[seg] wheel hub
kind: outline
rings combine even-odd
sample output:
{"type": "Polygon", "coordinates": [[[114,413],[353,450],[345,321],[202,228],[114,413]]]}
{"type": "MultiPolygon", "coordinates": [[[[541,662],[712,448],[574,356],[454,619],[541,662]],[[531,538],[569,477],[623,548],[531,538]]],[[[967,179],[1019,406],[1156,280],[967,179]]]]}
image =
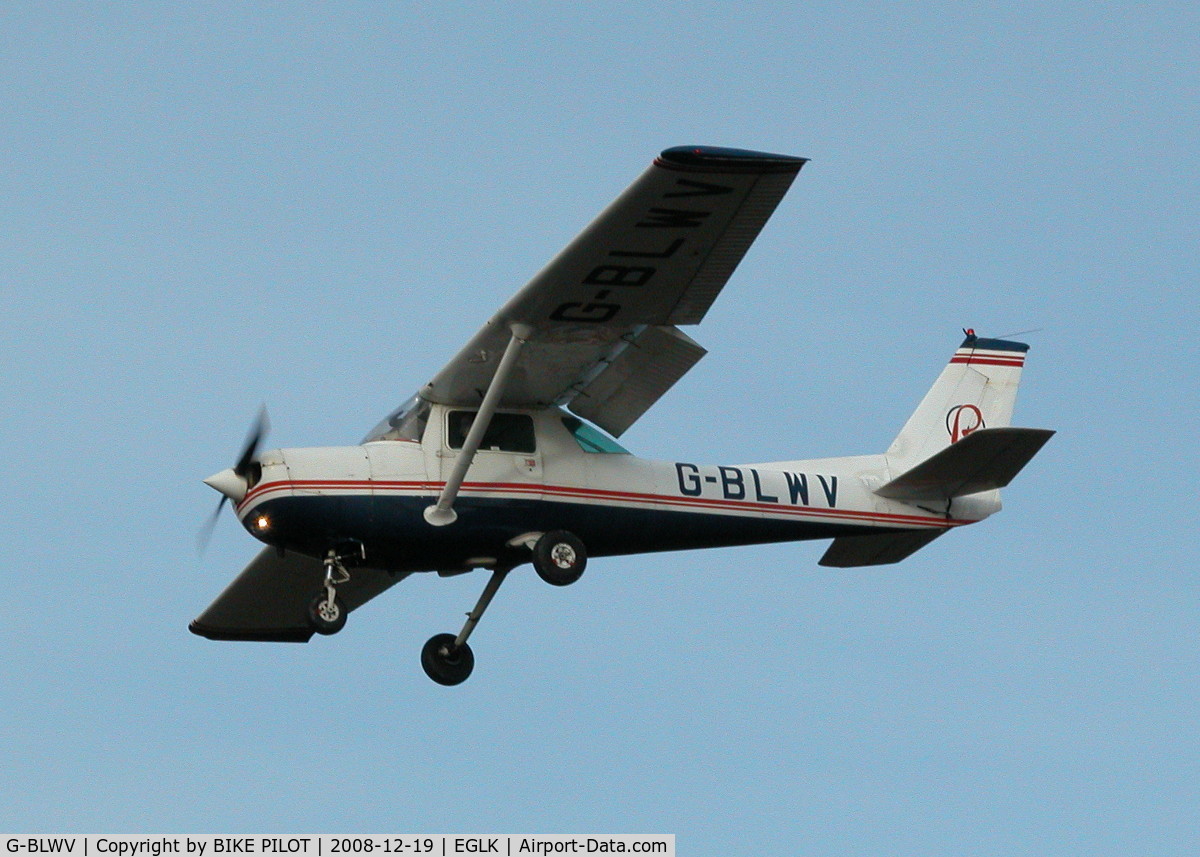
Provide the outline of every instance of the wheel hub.
{"type": "Polygon", "coordinates": [[[336,620],[340,613],[336,603],[328,599],[323,601],[318,608],[318,613],[322,619],[328,622],[332,622],[336,620]]]}
{"type": "Polygon", "coordinates": [[[551,560],[561,569],[569,569],[575,564],[576,558],[576,552],[569,544],[561,543],[553,547],[551,554],[551,560]]]}

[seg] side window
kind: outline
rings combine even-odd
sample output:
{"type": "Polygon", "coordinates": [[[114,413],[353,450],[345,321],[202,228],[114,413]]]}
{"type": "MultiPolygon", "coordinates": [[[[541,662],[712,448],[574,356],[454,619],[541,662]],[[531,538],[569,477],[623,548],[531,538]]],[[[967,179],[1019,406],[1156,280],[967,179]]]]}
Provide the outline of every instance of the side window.
{"type": "MultiPolygon", "coordinates": [[[[484,436],[480,449],[518,453],[532,453],[536,451],[535,435],[532,417],[526,414],[517,414],[495,413],[484,436]]],[[[476,415],[474,411],[452,411],[448,414],[447,429],[447,442],[450,449],[461,449],[476,415]]]]}

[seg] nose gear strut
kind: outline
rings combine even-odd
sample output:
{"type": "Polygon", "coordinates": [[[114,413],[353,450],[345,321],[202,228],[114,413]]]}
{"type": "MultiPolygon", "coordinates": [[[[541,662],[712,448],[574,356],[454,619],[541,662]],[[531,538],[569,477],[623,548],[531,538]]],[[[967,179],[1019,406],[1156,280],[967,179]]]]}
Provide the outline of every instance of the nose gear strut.
{"type": "Polygon", "coordinates": [[[318,633],[325,635],[335,634],[345,626],[348,612],[342,600],[337,596],[336,586],[347,583],[351,578],[350,573],[343,561],[353,558],[365,559],[365,548],[360,542],[342,546],[341,553],[336,547],[329,550],[324,561],[325,571],[323,587],[313,598],[309,607],[309,619],[312,626],[318,633]]]}

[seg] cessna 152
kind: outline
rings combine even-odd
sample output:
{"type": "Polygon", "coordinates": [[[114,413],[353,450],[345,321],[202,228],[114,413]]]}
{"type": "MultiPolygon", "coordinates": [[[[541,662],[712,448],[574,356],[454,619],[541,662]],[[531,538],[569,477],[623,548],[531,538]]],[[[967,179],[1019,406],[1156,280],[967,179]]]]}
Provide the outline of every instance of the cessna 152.
{"type": "Polygon", "coordinates": [[[266,421],[261,417],[235,466],[204,481],[229,500],[244,528],[267,546],[190,627],[194,633],[217,640],[302,641],[341,630],[348,614],[414,571],[435,571],[445,576],[488,568],[491,578],[459,633],[432,636],[420,654],[424,670],[435,682],[454,686],[469,677],[475,660],[467,641],[509,571],[528,561],[546,582],[561,586],[578,580],[590,557],[833,537],[821,565],[845,567],[896,563],[951,529],[982,520],[1000,509],[999,493],[1054,432],[1009,426],[1027,344],[968,335],[888,450],[876,455],[732,466],[643,460],[630,454],[614,441],[707,352],[678,327],[699,323],[806,161],[800,158],[707,146],[666,149],[628,189],[487,323],[450,363],[354,446],[260,451],[266,421]]]}

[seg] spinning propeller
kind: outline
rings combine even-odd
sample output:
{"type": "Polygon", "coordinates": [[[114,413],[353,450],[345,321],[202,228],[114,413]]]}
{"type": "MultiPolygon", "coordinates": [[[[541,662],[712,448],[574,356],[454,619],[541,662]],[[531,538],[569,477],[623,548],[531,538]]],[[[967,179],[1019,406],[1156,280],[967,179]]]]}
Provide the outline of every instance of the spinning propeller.
{"type": "Polygon", "coordinates": [[[202,552],[206,549],[225,503],[230,500],[236,503],[241,501],[246,495],[253,481],[257,481],[257,472],[260,467],[257,456],[262,441],[269,430],[269,420],[265,406],[263,406],[244,443],[241,454],[236,464],[209,477],[202,481],[222,494],[217,506],[206,525],[202,528],[198,540],[198,549],[202,552]]]}

